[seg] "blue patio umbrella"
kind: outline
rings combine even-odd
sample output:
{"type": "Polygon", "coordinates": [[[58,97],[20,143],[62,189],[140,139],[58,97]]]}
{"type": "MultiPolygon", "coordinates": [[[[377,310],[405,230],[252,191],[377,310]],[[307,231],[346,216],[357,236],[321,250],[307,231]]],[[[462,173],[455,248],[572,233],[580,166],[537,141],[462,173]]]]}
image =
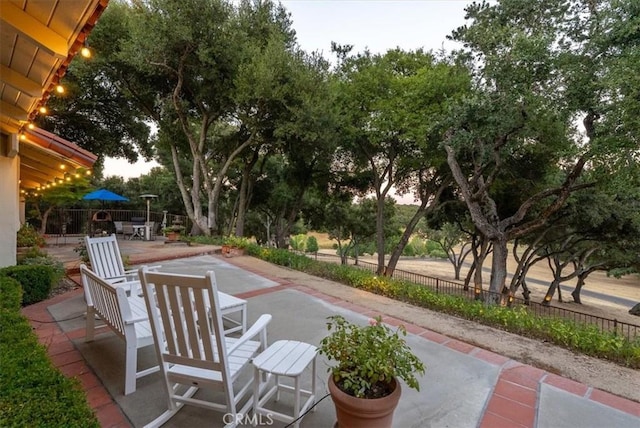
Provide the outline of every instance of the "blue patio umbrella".
{"type": "Polygon", "coordinates": [[[93,192],[87,194],[83,196],[82,200],[90,200],[111,201],[129,201],[129,199],[125,197],[110,191],[106,189],[100,189],[93,192]]]}
{"type": "Polygon", "coordinates": [[[129,201],[129,199],[106,189],[100,189],[93,192],[87,194],[82,197],[83,200],[100,200],[102,204],[102,210],[104,210],[104,205],[106,201],[129,201]]]}

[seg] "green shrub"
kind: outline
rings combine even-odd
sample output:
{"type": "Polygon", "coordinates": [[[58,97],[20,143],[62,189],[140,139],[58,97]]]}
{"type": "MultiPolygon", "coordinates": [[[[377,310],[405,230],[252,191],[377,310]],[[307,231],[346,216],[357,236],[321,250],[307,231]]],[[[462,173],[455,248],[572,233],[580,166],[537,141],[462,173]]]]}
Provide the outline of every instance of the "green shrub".
{"type": "Polygon", "coordinates": [[[0,426],[5,427],[49,426],[98,427],[98,421],[89,406],[80,384],[77,380],[67,378],[52,366],[44,347],[38,343],[38,338],[33,334],[29,321],[19,313],[19,298],[21,286],[14,280],[8,277],[0,277],[0,288],[3,298],[0,313],[0,359],[2,366],[0,373],[0,426]]]}
{"type": "Polygon", "coordinates": [[[250,242],[247,238],[243,237],[232,236],[228,236],[223,239],[223,244],[225,245],[229,245],[229,246],[241,249],[245,249],[250,243],[250,242]]]}
{"type": "Polygon", "coordinates": [[[426,252],[430,257],[439,258],[447,258],[447,255],[440,245],[436,241],[428,240],[427,239],[426,246],[426,252]]]}
{"type": "Polygon", "coordinates": [[[419,237],[420,236],[415,236],[411,239],[410,244],[413,250],[414,255],[416,256],[423,257],[427,255],[427,250],[425,240],[419,237]]]}
{"type": "Polygon", "coordinates": [[[53,286],[59,282],[63,278],[65,274],[65,269],[63,263],[44,253],[41,253],[33,256],[28,255],[20,260],[18,264],[21,265],[34,265],[49,266],[52,270],[52,276],[51,281],[53,286]]]}
{"type": "Polygon", "coordinates": [[[306,252],[314,253],[318,253],[319,247],[318,242],[315,236],[310,236],[307,238],[306,245],[306,252]]]}
{"type": "Polygon", "coordinates": [[[37,232],[35,228],[28,223],[24,223],[20,228],[17,233],[17,247],[39,247],[44,246],[46,242],[42,236],[37,232]]]}
{"type": "Polygon", "coordinates": [[[23,293],[22,305],[25,306],[47,299],[52,289],[56,276],[51,266],[39,265],[17,265],[3,268],[0,272],[0,274],[13,278],[20,283],[23,293]]]}
{"type": "Polygon", "coordinates": [[[18,311],[21,306],[23,292],[19,282],[10,277],[4,276],[0,276],[0,297],[0,309],[18,311]]]}
{"type": "Polygon", "coordinates": [[[302,234],[298,234],[290,237],[290,245],[293,250],[302,252],[305,251],[306,242],[307,240],[307,236],[302,234]]]}
{"type": "Polygon", "coordinates": [[[80,239],[77,246],[75,247],[74,247],[73,251],[77,253],[81,261],[85,264],[89,265],[90,261],[88,251],[86,247],[86,243],[84,239],[80,239]]]}

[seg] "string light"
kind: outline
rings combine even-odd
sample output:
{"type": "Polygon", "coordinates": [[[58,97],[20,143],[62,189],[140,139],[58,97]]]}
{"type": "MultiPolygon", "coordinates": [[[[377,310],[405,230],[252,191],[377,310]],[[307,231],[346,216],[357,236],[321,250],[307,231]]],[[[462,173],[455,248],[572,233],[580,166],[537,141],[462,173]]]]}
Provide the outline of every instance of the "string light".
{"type": "Polygon", "coordinates": [[[31,123],[28,123],[27,127],[32,130],[35,129],[35,124],[31,123]]]}
{"type": "Polygon", "coordinates": [[[90,48],[89,50],[88,40],[85,39],[84,44],[80,52],[82,57],[86,58],[90,58],[92,55],[90,48]]]}
{"type": "Polygon", "coordinates": [[[56,85],[56,92],[59,94],[63,94],[65,92],[65,88],[61,85],[60,84],[56,85]]]}
{"type": "Polygon", "coordinates": [[[46,114],[48,111],[46,107],[47,106],[42,106],[39,108],[39,112],[42,114],[46,114]]]}

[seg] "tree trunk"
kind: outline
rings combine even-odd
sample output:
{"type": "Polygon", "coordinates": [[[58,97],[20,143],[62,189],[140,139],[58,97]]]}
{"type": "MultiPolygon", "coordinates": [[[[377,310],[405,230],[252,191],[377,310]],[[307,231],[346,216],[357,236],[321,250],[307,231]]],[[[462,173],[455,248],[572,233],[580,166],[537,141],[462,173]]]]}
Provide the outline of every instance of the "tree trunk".
{"type": "Polygon", "coordinates": [[[498,236],[490,241],[492,245],[493,252],[492,263],[492,270],[488,296],[484,299],[488,303],[500,303],[502,295],[508,295],[506,284],[507,270],[507,259],[508,255],[507,240],[505,234],[498,234],[498,236]]]}
{"type": "Polygon", "coordinates": [[[521,284],[523,289],[522,293],[525,305],[529,305],[530,303],[530,296],[531,292],[528,287],[526,283],[526,280],[522,279],[521,284]]]}
{"type": "Polygon", "coordinates": [[[575,303],[580,304],[582,304],[580,294],[581,290],[585,283],[583,277],[579,275],[578,280],[575,289],[573,290],[571,294],[575,303]]]}
{"type": "Polygon", "coordinates": [[[460,280],[460,278],[461,264],[457,263],[454,263],[454,277],[456,280],[460,280]]]}
{"type": "Polygon", "coordinates": [[[376,271],[378,275],[385,275],[385,248],[384,225],[384,197],[378,197],[377,201],[376,224],[376,236],[377,262],[377,271],[376,271]]]}
{"type": "Polygon", "coordinates": [[[52,206],[51,206],[45,210],[41,217],[41,225],[39,233],[42,235],[46,235],[46,230],[48,219],[48,218],[54,207],[52,206]]]}
{"type": "Polygon", "coordinates": [[[418,222],[424,215],[426,211],[424,203],[416,211],[407,225],[403,233],[399,242],[390,256],[385,273],[386,276],[392,276],[401,255],[409,241],[410,238],[418,222]]]}
{"type": "Polygon", "coordinates": [[[482,299],[483,289],[483,265],[490,248],[489,244],[483,237],[477,236],[473,239],[472,246],[472,253],[474,260],[471,271],[474,271],[474,291],[475,299],[478,300],[482,299]]]}
{"type": "Polygon", "coordinates": [[[558,289],[560,281],[558,277],[554,277],[554,279],[551,283],[541,304],[545,306],[550,306],[550,303],[556,290],[558,289]]]}
{"type": "Polygon", "coordinates": [[[464,283],[464,291],[468,291],[469,289],[469,285],[471,281],[471,277],[472,278],[475,271],[475,261],[471,266],[465,278],[464,283]]]}

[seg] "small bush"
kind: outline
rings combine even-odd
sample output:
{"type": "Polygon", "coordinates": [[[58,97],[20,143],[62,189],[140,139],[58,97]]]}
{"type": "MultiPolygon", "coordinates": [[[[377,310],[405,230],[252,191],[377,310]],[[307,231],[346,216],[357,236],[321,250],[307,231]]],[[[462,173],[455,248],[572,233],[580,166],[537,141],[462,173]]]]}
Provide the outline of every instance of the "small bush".
{"type": "Polygon", "coordinates": [[[414,257],[416,254],[415,250],[412,244],[413,243],[408,243],[404,248],[402,254],[403,256],[414,257]]]}
{"type": "Polygon", "coordinates": [[[291,236],[290,241],[290,245],[293,250],[296,251],[304,252],[306,246],[307,236],[303,234],[299,234],[297,235],[291,236]]]}
{"type": "Polygon", "coordinates": [[[427,239],[426,246],[426,252],[430,257],[439,258],[447,258],[447,255],[442,248],[436,241],[428,240],[427,239]]]}
{"type": "Polygon", "coordinates": [[[52,276],[51,281],[53,286],[59,282],[65,275],[65,271],[63,263],[57,260],[52,257],[41,253],[33,256],[28,255],[20,260],[18,264],[21,265],[27,265],[31,266],[35,265],[48,266],[52,269],[52,276]]]}
{"type": "Polygon", "coordinates": [[[22,305],[25,306],[47,299],[52,289],[56,276],[51,266],[39,265],[18,265],[6,267],[0,270],[0,275],[11,277],[20,283],[23,293],[22,305]]]}
{"type": "Polygon", "coordinates": [[[40,247],[44,246],[46,242],[42,236],[35,230],[35,228],[28,223],[24,223],[20,228],[17,233],[17,247],[40,247]]]}
{"type": "Polygon", "coordinates": [[[306,249],[305,247],[306,252],[314,253],[318,253],[319,247],[318,242],[315,236],[310,236],[307,238],[306,245],[306,249]]]}
{"type": "Polygon", "coordinates": [[[19,282],[12,278],[5,276],[0,276],[0,296],[3,296],[0,300],[0,309],[18,311],[21,306],[23,292],[19,282]]]}
{"type": "Polygon", "coordinates": [[[229,246],[241,249],[245,249],[250,243],[250,242],[246,237],[228,236],[223,239],[223,244],[225,245],[229,245],[229,246]]]}

